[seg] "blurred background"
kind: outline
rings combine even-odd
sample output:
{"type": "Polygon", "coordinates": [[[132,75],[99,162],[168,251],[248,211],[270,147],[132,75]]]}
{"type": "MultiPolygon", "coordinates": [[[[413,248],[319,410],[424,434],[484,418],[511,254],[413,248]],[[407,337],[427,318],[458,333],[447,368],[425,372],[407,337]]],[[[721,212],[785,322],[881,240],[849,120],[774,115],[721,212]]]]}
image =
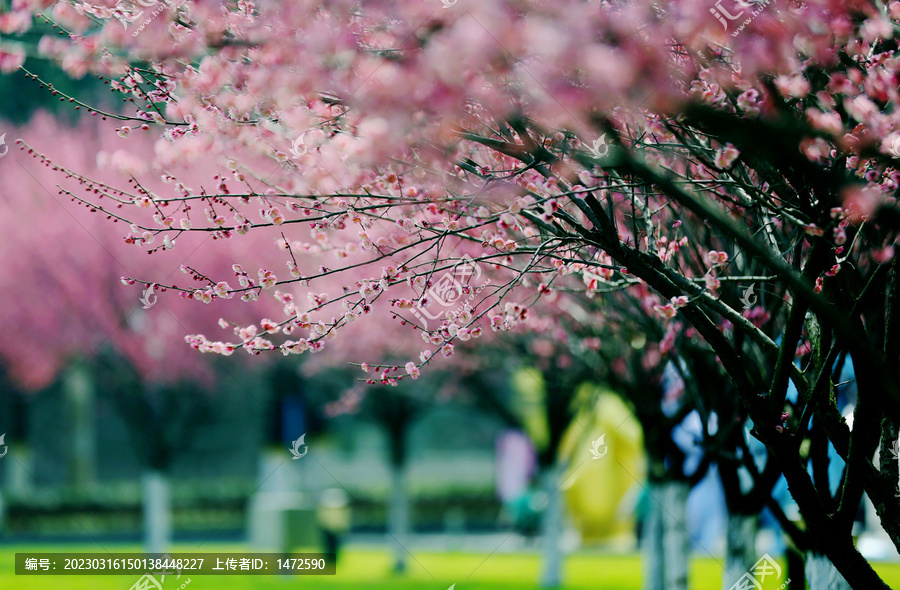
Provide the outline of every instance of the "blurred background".
{"type": "MultiPolygon", "coordinates": [[[[644,426],[650,423],[625,384],[533,341],[505,342],[481,354],[395,388],[366,386],[348,361],[360,346],[400,360],[410,357],[385,343],[395,326],[370,324],[326,356],[214,358],[192,351],[184,341],[186,333],[217,333],[219,316],[249,322],[267,302],[248,311],[239,301],[207,306],[121,282],[121,277],[184,283],[183,267],[223,271],[239,260],[256,269],[268,258],[283,266],[272,242],[246,243],[203,250],[201,241],[151,255],[121,244],[127,230],[72,202],[61,188],[86,181],[66,174],[67,169],[115,186],[127,185],[127,174],[146,171],[154,138],[122,140],[114,132],[117,122],[85,113],[47,88],[114,113],[103,79],[70,80],[49,63],[29,58],[23,67],[41,80],[28,80],[22,70],[0,75],[0,132],[10,150],[0,160],[0,293],[0,436],[0,579],[6,588],[130,588],[135,576],[43,578],[13,576],[11,564],[15,551],[337,551],[337,575],[332,578],[196,578],[196,587],[251,588],[528,588],[545,587],[634,589],[642,587],[639,543],[653,512],[648,495],[644,426]],[[19,137],[36,153],[18,149],[19,137]]],[[[680,525],[691,548],[691,588],[721,588],[727,514],[725,494],[714,464],[701,460],[699,418],[693,412],[665,431],[683,455],[677,468],[691,489],[680,525]]],[[[896,552],[880,537],[871,514],[862,513],[857,531],[879,572],[900,585],[896,552]]],[[[773,519],[763,514],[755,550],[782,559],[789,549],[773,519]]],[[[655,411],[684,388],[669,374],[654,376],[655,411]]],[[[199,185],[213,173],[201,166],[192,172],[199,185]]],[[[182,587],[183,579],[160,582],[163,588],[182,587]]],[[[777,486],[788,515],[791,499],[777,486]]]]}

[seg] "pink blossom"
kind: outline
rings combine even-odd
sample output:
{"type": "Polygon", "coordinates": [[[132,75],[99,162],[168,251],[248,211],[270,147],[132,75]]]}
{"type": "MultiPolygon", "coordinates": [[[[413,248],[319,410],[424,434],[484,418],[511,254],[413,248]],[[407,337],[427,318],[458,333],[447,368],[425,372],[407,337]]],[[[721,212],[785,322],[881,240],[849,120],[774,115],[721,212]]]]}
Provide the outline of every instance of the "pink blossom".
{"type": "Polygon", "coordinates": [[[888,246],[882,249],[875,250],[872,254],[874,260],[880,264],[883,264],[892,260],[895,254],[895,248],[892,246],[888,246]]]}
{"type": "Polygon", "coordinates": [[[654,304],[653,309],[661,316],[667,319],[673,318],[677,313],[676,309],[671,303],[663,305],[658,304],[654,304]]]}
{"type": "Polygon", "coordinates": [[[217,91],[223,85],[228,81],[228,73],[219,60],[214,56],[208,56],[202,59],[199,69],[199,75],[197,79],[198,86],[205,92],[209,93],[217,91]]]}
{"type": "Polygon", "coordinates": [[[405,369],[408,375],[413,379],[418,379],[420,375],[420,371],[414,362],[409,362],[405,364],[405,369]]]}
{"type": "Polygon", "coordinates": [[[825,232],[815,224],[810,224],[804,227],[804,229],[807,234],[811,236],[822,236],[825,232]]]}
{"type": "Polygon", "coordinates": [[[6,47],[4,48],[0,48],[0,72],[9,73],[14,71],[24,64],[25,57],[25,53],[20,47],[6,47]]]}
{"type": "Polygon", "coordinates": [[[678,309],[688,304],[689,300],[687,296],[678,296],[672,298],[670,300],[674,308],[678,309]]]}
{"type": "MultiPolygon", "coordinates": [[[[8,34],[21,33],[27,32],[32,26],[32,16],[28,10],[23,9],[24,2],[14,2],[12,5],[13,11],[0,14],[0,33],[8,34]]],[[[50,42],[62,40],[53,39],[50,35],[46,35],[40,40],[43,44],[46,37],[50,42]]],[[[74,10],[67,4],[64,5],[68,8],[65,13],[70,13],[74,10]]],[[[42,53],[52,53],[48,47],[44,47],[42,53]]],[[[56,11],[58,5],[54,5],[54,16],[56,11]]],[[[38,5],[42,8],[46,5],[38,5]]]]}
{"type": "Polygon", "coordinates": [[[759,111],[757,106],[759,95],[758,91],[754,89],[750,89],[739,95],[737,103],[738,103],[738,107],[749,114],[754,114],[759,111]]]}
{"type": "MultiPolygon", "coordinates": [[[[83,150],[128,174],[147,172],[119,192],[105,178],[77,189],[100,212],[136,225],[124,239],[142,256],[170,247],[181,231],[212,238],[206,247],[239,249],[179,278],[178,293],[226,307],[232,291],[216,272],[237,254],[252,268],[288,266],[290,283],[327,292],[292,299],[276,291],[276,273],[260,268],[257,281],[234,266],[247,312],[263,334],[243,332],[245,351],[298,352],[301,341],[268,342],[266,336],[302,332],[309,350],[323,350],[325,339],[341,337],[317,363],[346,362],[350,355],[393,354],[387,347],[418,344],[415,332],[446,356],[456,341],[463,342],[453,360],[460,363],[477,337],[539,335],[550,343],[556,369],[571,359],[560,311],[574,299],[600,317],[587,298],[608,286],[610,299],[632,295],[650,317],[673,319],[690,300],[684,295],[661,301],[648,284],[654,273],[643,264],[632,275],[608,254],[628,248],[657,255],[673,278],[720,290],[718,275],[730,256],[710,248],[731,248],[730,232],[704,226],[704,215],[688,208],[649,176],[659,174],[701,197],[766,246],[789,244],[798,225],[827,216],[816,185],[799,208],[757,168],[768,155],[750,143],[764,141],[742,132],[741,150],[678,123],[684,107],[699,103],[750,130],[781,118],[808,125],[805,139],[787,134],[791,153],[823,170],[838,163],[852,188],[841,195],[847,210],[833,219],[858,223],[883,203],[892,208],[900,176],[890,160],[899,127],[895,65],[887,17],[839,1],[800,12],[768,8],[739,36],[723,33],[707,6],[689,2],[671,5],[671,18],[647,19],[647,3],[616,3],[615,12],[586,3],[471,3],[472,12],[438,9],[426,43],[405,43],[428,11],[424,2],[365,3],[322,9],[293,2],[282,11],[254,10],[252,1],[240,0],[228,10],[203,2],[186,3],[178,25],[168,13],[134,39],[109,22],[110,7],[82,3],[53,8],[58,19],[84,29],[65,39],[41,41],[41,50],[75,75],[98,74],[130,108],[113,147],[83,150]],[[622,190],[614,172],[582,161],[575,135],[615,128],[617,154],[649,166],[638,190],[622,190]],[[479,261],[478,271],[462,276],[445,263],[464,254],[479,261]],[[508,118],[511,104],[522,113],[524,130],[478,124],[508,118]],[[613,229],[598,227],[587,197],[600,201],[613,229]],[[304,158],[287,156],[288,145],[303,138],[304,158]],[[139,71],[128,64],[148,62],[161,71],[139,71]],[[849,68],[834,56],[846,54],[859,67],[849,68]],[[146,154],[137,148],[146,137],[155,142],[146,154]],[[490,134],[489,143],[458,131],[490,134]],[[412,337],[395,337],[392,326],[403,327],[412,337]],[[249,222],[257,212],[267,223],[249,222]],[[685,137],[671,133],[673,121],[685,137]]],[[[865,274],[891,243],[861,241],[847,253],[848,263],[865,274]]],[[[44,0],[14,0],[15,17],[0,16],[0,27],[11,27],[48,3],[44,0]]],[[[670,322],[663,340],[641,360],[652,365],[675,345],[676,322],[670,322]]],[[[854,231],[830,223],[803,228],[813,233],[833,230],[834,246],[842,247],[854,231]]],[[[229,345],[196,336],[187,342],[199,351],[224,353],[229,345]]],[[[747,255],[733,263],[735,276],[760,270],[747,255]]],[[[774,296],[797,296],[790,284],[778,284],[774,296]]],[[[397,368],[371,379],[395,385],[397,368]]],[[[718,326],[729,326],[712,304],[707,310],[718,326]]],[[[55,163],[34,156],[39,164],[56,172],[55,163]]],[[[597,317],[599,330],[618,320],[597,317]]],[[[413,358],[418,350],[402,350],[398,358],[413,358]]],[[[74,265],[73,276],[94,270],[74,265]]],[[[803,244],[789,255],[807,256],[803,244]]]]}
{"type": "Polygon", "coordinates": [[[260,269],[258,272],[258,276],[260,281],[260,286],[264,289],[268,289],[273,287],[276,285],[277,281],[275,274],[272,271],[260,269]]]}
{"type": "Polygon", "coordinates": [[[834,238],[835,244],[839,245],[843,245],[846,241],[846,233],[845,229],[841,227],[834,228],[834,238]]]}
{"type": "Polygon", "coordinates": [[[666,332],[660,344],[660,354],[668,354],[674,347],[678,330],[681,325],[677,322],[673,322],[668,325],[666,332]]]}
{"type": "Polygon", "coordinates": [[[810,84],[805,78],[799,75],[785,76],[787,75],[781,75],[775,78],[775,84],[782,96],[789,97],[804,98],[810,92],[810,84]]]}
{"type": "Polygon", "coordinates": [[[728,143],[726,146],[717,151],[714,160],[716,167],[724,169],[729,168],[741,153],[732,145],[728,143]]]}
{"type": "Polygon", "coordinates": [[[883,196],[876,190],[870,187],[851,186],[843,191],[842,196],[844,203],[844,207],[849,213],[850,219],[855,222],[866,218],[872,214],[878,207],[883,199],[883,196]]]}
{"type": "Polygon", "coordinates": [[[515,217],[509,213],[503,213],[500,217],[498,224],[501,227],[505,229],[514,229],[517,224],[515,217]]]}
{"type": "Polygon", "coordinates": [[[725,252],[721,252],[712,250],[707,253],[707,259],[711,264],[716,265],[720,265],[726,263],[728,260],[728,254],[725,252]]]}
{"type": "Polygon", "coordinates": [[[880,17],[870,18],[865,21],[861,29],[861,34],[864,39],[869,42],[873,42],[879,39],[883,39],[887,40],[893,37],[893,24],[888,20],[879,16],[880,17]]]}

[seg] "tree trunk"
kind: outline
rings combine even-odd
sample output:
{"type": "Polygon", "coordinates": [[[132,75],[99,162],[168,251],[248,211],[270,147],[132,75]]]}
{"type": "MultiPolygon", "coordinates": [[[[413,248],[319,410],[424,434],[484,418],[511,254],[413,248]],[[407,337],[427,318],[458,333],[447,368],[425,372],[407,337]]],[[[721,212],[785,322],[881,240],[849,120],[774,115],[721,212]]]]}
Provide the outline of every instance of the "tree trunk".
{"type": "Polygon", "coordinates": [[[722,588],[728,590],[746,573],[749,572],[758,559],[755,549],[755,543],[758,526],[758,515],[751,515],[735,513],[729,513],[727,522],[726,535],[726,555],[725,568],[723,573],[722,588]]]}
{"type": "Polygon", "coordinates": [[[820,590],[851,590],[851,586],[838,571],[828,558],[825,555],[808,552],[806,558],[805,572],[808,584],[811,589],[820,590]]]}
{"type": "Polygon", "coordinates": [[[642,547],[643,559],[643,590],[687,590],[688,574],[689,548],[688,534],[686,526],[686,502],[690,487],[688,483],[677,481],[649,482],[650,503],[644,526],[642,547]]]}
{"type": "Polygon", "coordinates": [[[63,387],[72,418],[71,422],[72,450],[70,481],[76,488],[83,489],[90,487],[96,480],[96,420],[93,375],[85,366],[78,366],[63,383],[63,387]]]}
{"type": "Polygon", "coordinates": [[[663,504],[663,547],[665,563],[665,587],[670,590],[688,590],[689,543],[689,537],[686,520],[686,505],[690,487],[689,483],[678,481],[671,481],[666,484],[665,488],[666,492],[663,504]]]}
{"type": "Polygon", "coordinates": [[[665,590],[664,583],[664,567],[662,535],[662,511],[659,506],[658,499],[661,494],[661,484],[652,483],[648,483],[650,498],[648,502],[648,508],[642,526],[641,546],[642,558],[642,590],[665,590]]]}
{"type": "Polygon", "coordinates": [[[562,582],[562,555],[560,544],[563,528],[563,520],[564,516],[562,492],[560,488],[563,467],[559,465],[553,465],[544,473],[543,482],[544,491],[547,495],[546,505],[542,515],[541,528],[541,535],[543,548],[541,558],[541,571],[539,579],[540,588],[558,588],[562,582]]]}
{"type": "Polygon", "coordinates": [[[388,518],[388,533],[390,537],[389,541],[393,549],[394,573],[403,573],[406,568],[407,551],[406,547],[408,542],[409,530],[409,500],[405,484],[405,465],[391,464],[391,495],[388,518]]]}
{"type": "Polygon", "coordinates": [[[804,553],[798,549],[789,544],[786,550],[787,580],[786,588],[789,590],[806,590],[806,579],[804,559],[804,553]]]}
{"type": "Polygon", "coordinates": [[[171,540],[171,506],[169,486],[166,476],[161,471],[147,471],[142,474],[142,492],[144,527],[144,551],[148,553],[165,553],[171,540]]]}

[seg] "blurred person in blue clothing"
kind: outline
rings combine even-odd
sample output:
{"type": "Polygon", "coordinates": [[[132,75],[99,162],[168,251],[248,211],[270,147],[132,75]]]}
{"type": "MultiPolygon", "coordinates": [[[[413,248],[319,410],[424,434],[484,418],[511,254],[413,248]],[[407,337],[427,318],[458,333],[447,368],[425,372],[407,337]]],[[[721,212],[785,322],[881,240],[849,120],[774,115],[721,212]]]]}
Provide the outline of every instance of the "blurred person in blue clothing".
{"type": "MultiPolygon", "coordinates": [[[[714,462],[710,462],[705,474],[693,488],[688,496],[686,509],[687,527],[692,550],[708,553],[716,552],[720,546],[727,519],[727,509],[723,488],[714,462]]],[[[704,437],[702,418],[699,412],[692,410],[672,431],[673,442],[684,453],[683,470],[684,474],[690,477],[703,468],[703,460],[706,452],[701,445],[704,437]]],[[[667,416],[674,416],[681,403],[680,399],[684,392],[684,382],[675,365],[670,361],[666,366],[663,375],[664,396],[663,411],[667,416]]],[[[717,430],[717,417],[714,412],[709,415],[708,431],[713,436],[717,430]]]]}
{"type": "MultiPolygon", "coordinates": [[[[852,427],[852,419],[857,397],[857,388],[852,359],[845,354],[837,358],[833,371],[839,374],[836,390],[837,408],[852,427]]],[[[797,521],[802,519],[798,505],[791,496],[785,479],[782,475],[776,483],[771,495],[789,519],[797,521]]],[[[826,440],[827,447],[829,491],[833,496],[837,493],[846,464],[830,442],[826,440]]],[[[775,532],[771,553],[786,554],[788,547],[788,541],[780,524],[769,508],[765,508],[761,516],[761,528],[766,528],[775,532]]],[[[794,405],[798,400],[798,391],[793,382],[789,381],[785,400],[794,405]]],[[[760,450],[765,453],[764,446],[754,438],[750,438],[751,451],[760,450]]],[[[861,506],[856,518],[855,527],[862,522],[864,512],[861,506]]],[[[799,572],[789,573],[793,580],[803,579],[799,572]]],[[[811,463],[807,468],[815,484],[815,476],[811,463]]],[[[814,425],[810,422],[810,429],[814,425]]],[[[799,361],[794,362],[799,365],[799,361]]]]}

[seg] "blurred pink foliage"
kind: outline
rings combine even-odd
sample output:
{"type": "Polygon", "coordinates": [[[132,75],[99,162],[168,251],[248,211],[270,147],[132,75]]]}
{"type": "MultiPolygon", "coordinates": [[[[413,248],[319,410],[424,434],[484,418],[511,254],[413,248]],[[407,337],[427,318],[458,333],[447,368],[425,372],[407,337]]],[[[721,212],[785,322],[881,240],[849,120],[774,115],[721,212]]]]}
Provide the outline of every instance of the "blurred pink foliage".
{"type": "MultiPolygon", "coordinates": [[[[222,308],[200,305],[181,299],[176,293],[156,291],[145,300],[157,302],[147,310],[141,309],[144,285],[122,286],[121,276],[166,278],[189,287],[191,279],[179,271],[181,264],[225,271],[243,252],[233,248],[199,248],[209,237],[198,235],[184,235],[184,249],[169,251],[163,249],[148,255],[142,247],[123,247],[121,235],[110,231],[110,223],[101,213],[93,213],[58,192],[55,182],[72,189],[76,181],[46,173],[37,159],[28,158],[23,151],[12,150],[8,157],[0,159],[0,199],[5,213],[0,219],[0,272],[6,278],[0,282],[0,293],[7,304],[0,308],[0,325],[5,336],[0,341],[0,360],[23,388],[36,390],[50,383],[68,362],[93,353],[101,346],[113,346],[149,380],[212,379],[206,357],[185,351],[184,334],[221,331],[216,322],[223,313],[238,321],[275,307],[270,299],[250,306],[225,302],[222,308]]],[[[100,182],[122,183],[123,177],[112,166],[120,156],[122,139],[103,131],[97,119],[85,119],[76,127],[65,127],[43,113],[26,126],[13,132],[30,138],[36,148],[52,149],[56,164],[83,172],[100,182]]],[[[145,169],[152,156],[152,139],[130,140],[126,156],[145,169]]],[[[199,176],[203,169],[200,165],[192,171],[199,176]]],[[[266,245],[275,252],[275,245],[269,240],[266,245]]]]}
{"type": "MultiPolygon", "coordinates": [[[[614,252],[648,251],[689,279],[702,277],[709,305],[720,298],[729,258],[715,249],[702,270],[682,223],[688,208],[675,209],[665,195],[651,194],[639,210],[618,166],[639,154],[631,174],[650,178],[663,171],[738,216],[768,184],[751,166],[741,178],[749,187],[719,194],[750,163],[738,145],[698,136],[687,142],[678,130],[685,112],[702,108],[744,121],[776,119],[784,107],[822,135],[800,146],[811,162],[833,157],[832,149],[853,152],[846,162],[848,174],[865,175],[868,209],[847,201],[857,212],[839,210],[832,236],[843,241],[852,216],[874,208],[896,184],[896,176],[866,170],[869,152],[886,153],[900,120],[900,111],[879,112],[877,101],[898,101],[896,85],[889,82],[892,60],[865,58],[900,18],[900,3],[885,12],[866,2],[848,4],[826,0],[756,4],[746,22],[727,22],[704,1],[598,3],[570,0],[548,3],[507,0],[469,1],[330,2],[161,3],[150,19],[123,14],[117,2],[53,8],[52,17],[72,35],[42,40],[37,49],[76,77],[95,72],[137,107],[116,122],[123,148],[111,148],[103,163],[135,175],[141,182],[99,202],[77,190],[78,197],[134,223],[127,238],[136,247],[191,247],[186,230],[262,256],[239,269],[238,287],[225,271],[185,293],[205,303],[237,296],[252,302],[272,291],[284,306],[284,314],[259,314],[252,328],[242,321],[235,340],[195,332],[189,344],[205,352],[281,350],[285,354],[321,351],[338,330],[349,333],[336,355],[392,352],[393,314],[436,305],[433,289],[446,263],[464,254],[501,268],[497,293],[462,324],[452,319],[428,330],[429,355],[417,359],[419,347],[405,344],[401,366],[450,356],[456,345],[489,332],[513,330],[534,302],[560,288],[590,297],[633,280],[614,252]],[[600,231],[585,202],[596,198],[609,204],[612,247],[583,236],[600,231]],[[286,231],[282,259],[262,266],[268,252],[243,234],[271,236],[286,231]],[[862,63],[865,72],[842,73],[839,58],[843,53],[862,63]],[[567,239],[547,240],[553,224],[577,229],[567,239]],[[380,319],[367,330],[352,325],[375,308],[380,319]],[[151,150],[130,145],[149,129],[156,140],[151,150]],[[171,172],[169,188],[144,178],[171,172]],[[819,101],[805,109],[800,102],[816,92],[819,101]],[[310,289],[295,298],[286,285],[310,289]],[[203,184],[191,182],[203,170],[203,184]]],[[[23,32],[47,3],[16,1],[4,21],[7,32],[23,32]]],[[[650,304],[667,321],[682,313],[683,292],[650,304]]],[[[792,213],[786,222],[823,232],[808,215],[792,213]]],[[[719,308],[732,321],[742,321],[739,311],[719,308]]],[[[751,11],[746,2],[735,13],[751,11]]]]}

